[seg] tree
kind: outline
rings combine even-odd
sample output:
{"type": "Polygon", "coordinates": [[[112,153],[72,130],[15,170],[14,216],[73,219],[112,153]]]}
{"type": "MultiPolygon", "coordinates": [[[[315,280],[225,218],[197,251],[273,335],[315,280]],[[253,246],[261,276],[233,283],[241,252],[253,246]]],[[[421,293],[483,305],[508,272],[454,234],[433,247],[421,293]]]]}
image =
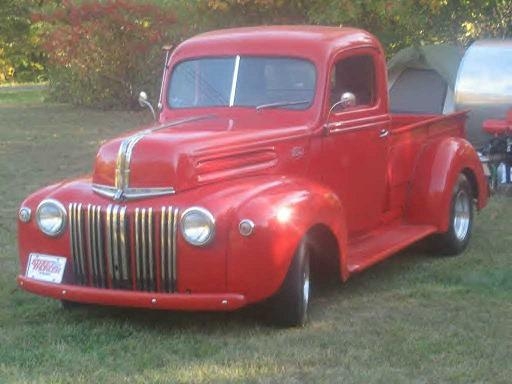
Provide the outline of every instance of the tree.
{"type": "Polygon", "coordinates": [[[37,40],[34,34],[30,18],[31,13],[34,9],[38,9],[43,5],[43,1],[27,0],[0,0],[0,82],[7,80],[28,81],[38,80],[42,76],[44,76],[44,56],[37,46],[37,40]]]}
{"type": "Polygon", "coordinates": [[[213,23],[224,27],[241,25],[282,24],[286,23],[291,24],[305,23],[307,20],[307,11],[309,7],[310,1],[304,0],[207,0],[205,1],[197,1],[196,15],[206,15],[206,24],[213,23]]]}
{"type": "Polygon", "coordinates": [[[77,104],[105,108],[130,108],[136,105],[136,95],[141,88],[150,87],[152,91],[160,78],[161,62],[161,47],[172,39],[172,27],[176,20],[173,11],[155,4],[138,2],[133,0],[112,0],[79,2],[64,0],[60,6],[36,15],[34,20],[41,26],[42,45],[48,56],[49,62],[50,91],[57,100],[70,102],[77,104]]]}
{"type": "Polygon", "coordinates": [[[464,45],[477,38],[492,37],[512,37],[512,2],[508,0],[338,0],[312,0],[308,1],[294,0],[197,0],[198,14],[208,14],[208,18],[219,26],[278,23],[304,23],[342,26],[353,26],[366,29],[378,36],[381,41],[390,53],[408,45],[451,41],[464,45]]]}

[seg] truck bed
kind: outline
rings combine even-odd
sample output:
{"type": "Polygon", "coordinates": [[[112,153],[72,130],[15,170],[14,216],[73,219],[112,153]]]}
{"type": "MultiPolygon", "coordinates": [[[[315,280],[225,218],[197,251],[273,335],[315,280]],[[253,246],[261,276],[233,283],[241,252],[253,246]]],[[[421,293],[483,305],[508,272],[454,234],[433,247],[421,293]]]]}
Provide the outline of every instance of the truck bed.
{"type": "Polygon", "coordinates": [[[414,173],[414,168],[417,162],[418,156],[428,144],[444,137],[465,137],[465,126],[466,112],[458,112],[448,115],[425,115],[391,114],[391,132],[389,144],[389,153],[388,172],[390,192],[390,207],[391,215],[398,218],[403,216],[403,205],[407,198],[408,189],[414,173]]]}
{"type": "Polygon", "coordinates": [[[392,133],[396,134],[420,128],[429,128],[429,133],[435,133],[431,130],[439,131],[441,127],[441,131],[444,131],[449,128],[453,136],[464,136],[464,125],[467,115],[467,111],[461,111],[446,115],[428,115],[406,114],[391,114],[391,127],[392,133]],[[455,134],[458,130],[460,134],[455,134]],[[453,128],[456,131],[452,131],[453,128]]]}

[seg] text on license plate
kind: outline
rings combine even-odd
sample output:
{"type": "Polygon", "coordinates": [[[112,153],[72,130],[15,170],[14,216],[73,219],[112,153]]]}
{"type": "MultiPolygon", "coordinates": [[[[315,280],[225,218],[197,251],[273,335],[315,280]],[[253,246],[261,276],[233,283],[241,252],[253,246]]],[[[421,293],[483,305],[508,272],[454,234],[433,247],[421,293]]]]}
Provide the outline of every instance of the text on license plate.
{"type": "Polygon", "coordinates": [[[63,257],[34,253],[30,253],[26,273],[26,277],[34,279],[54,283],[61,283],[67,259],[63,257]]]}

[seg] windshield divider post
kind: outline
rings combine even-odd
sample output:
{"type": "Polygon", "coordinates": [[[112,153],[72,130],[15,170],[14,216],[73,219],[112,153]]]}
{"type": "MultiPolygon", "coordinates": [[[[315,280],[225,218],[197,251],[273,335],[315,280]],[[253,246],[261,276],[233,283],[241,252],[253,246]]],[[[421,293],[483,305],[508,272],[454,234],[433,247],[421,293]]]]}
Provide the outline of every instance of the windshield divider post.
{"type": "Polygon", "coordinates": [[[229,104],[229,107],[232,107],[234,105],[236,92],[238,76],[240,60],[240,55],[236,55],[235,65],[231,88],[229,104]]]}

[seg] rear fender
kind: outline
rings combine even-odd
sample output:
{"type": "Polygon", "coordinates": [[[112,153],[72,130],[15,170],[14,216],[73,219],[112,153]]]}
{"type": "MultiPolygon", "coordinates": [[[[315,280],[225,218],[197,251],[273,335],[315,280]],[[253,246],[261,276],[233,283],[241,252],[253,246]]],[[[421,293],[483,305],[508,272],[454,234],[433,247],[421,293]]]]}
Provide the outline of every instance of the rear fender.
{"type": "Polygon", "coordinates": [[[488,191],[487,184],[479,157],[470,143],[466,139],[455,137],[449,137],[428,144],[419,156],[412,179],[412,183],[406,206],[406,217],[411,224],[424,224],[436,226],[441,233],[447,231],[449,226],[449,215],[453,189],[460,173],[466,174],[472,186],[477,202],[477,208],[481,209],[486,205],[488,198],[488,191]]]}
{"type": "Polygon", "coordinates": [[[282,284],[300,241],[312,227],[319,224],[329,229],[337,241],[338,254],[341,276],[346,278],[348,274],[343,257],[346,253],[346,234],[344,210],[338,198],[329,190],[317,184],[304,180],[281,179],[279,183],[270,184],[270,188],[260,191],[241,204],[236,211],[229,235],[229,249],[227,263],[227,286],[230,291],[244,293],[250,302],[260,301],[276,293],[282,284]],[[238,224],[243,220],[249,220],[255,225],[252,234],[248,236],[241,235],[238,224]]]}

